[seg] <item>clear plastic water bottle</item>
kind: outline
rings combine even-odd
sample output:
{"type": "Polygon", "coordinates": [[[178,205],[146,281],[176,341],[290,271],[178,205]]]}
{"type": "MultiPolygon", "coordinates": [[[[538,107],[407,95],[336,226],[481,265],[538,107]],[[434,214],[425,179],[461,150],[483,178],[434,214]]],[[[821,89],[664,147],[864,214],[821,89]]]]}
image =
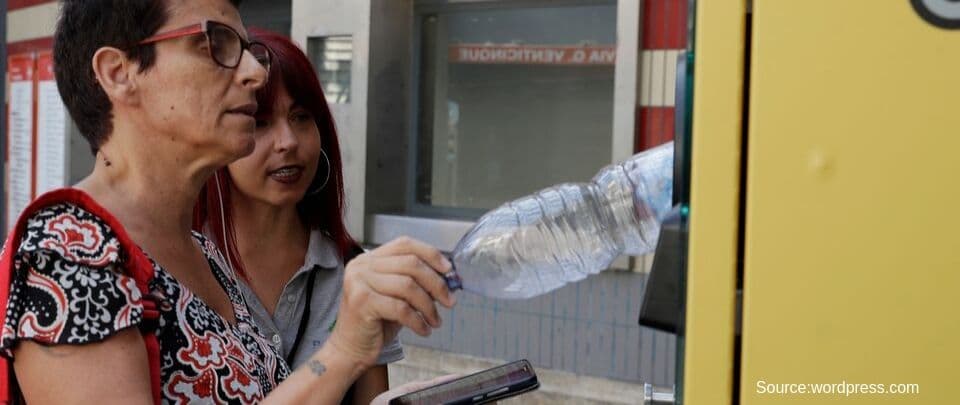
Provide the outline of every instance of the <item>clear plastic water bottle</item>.
{"type": "Polygon", "coordinates": [[[569,183],[557,185],[505,204],[484,215],[459,242],[452,254],[453,264],[463,290],[494,298],[523,299],[540,295],[604,270],[620,255],[641,255],[655,250],[660,227],[660,219],[670,210],[672,202],[673,146],[672,142],[638,154],[624,162],[608,166],[598,173],[590,183],[569,183]]]}

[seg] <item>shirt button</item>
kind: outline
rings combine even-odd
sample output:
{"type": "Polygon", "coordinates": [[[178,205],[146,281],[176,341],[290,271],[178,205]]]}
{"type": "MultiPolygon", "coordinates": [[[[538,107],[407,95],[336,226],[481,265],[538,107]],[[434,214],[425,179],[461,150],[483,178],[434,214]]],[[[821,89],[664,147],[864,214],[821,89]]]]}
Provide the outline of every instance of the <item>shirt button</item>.
{"type": "Polygon", "coordinates": [[[281,343],[281,338],[279,334],[274,334],[272,337],[272,342],[274,346],[279,347],[281,343]]]}
{"type": "Polygon", "coordinates": [[[287,302],[292,304],[295,303],[296,299],[296,296],[294,295],[287,295],[286,300],[287,302]]]}

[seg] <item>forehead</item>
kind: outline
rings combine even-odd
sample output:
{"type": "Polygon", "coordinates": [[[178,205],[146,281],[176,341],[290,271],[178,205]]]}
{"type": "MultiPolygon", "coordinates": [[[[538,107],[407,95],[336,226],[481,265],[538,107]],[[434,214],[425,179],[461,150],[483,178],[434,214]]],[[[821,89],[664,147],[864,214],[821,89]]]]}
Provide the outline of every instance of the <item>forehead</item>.
{"type": "Polygon", "coordinates": [[[167,0],[167,6],[169,18],[165,25],[157,31],[180,28],[188,25],[198,23],[204,20],[211,20],[226,24],[243,34],[247,33],[241,21],[238,9],[228,0],[167,0]]]}
{"type": "Polygon", "coordinates": [[[257,114],[265,117],[270,115],[277,116],[286,116],[295,106],[295,102],[290,95],[282,81],[279,83],[268,83],[268,86],[274,86],[266,91],[258,92],[258,100],[261,104],[257,114]]]}

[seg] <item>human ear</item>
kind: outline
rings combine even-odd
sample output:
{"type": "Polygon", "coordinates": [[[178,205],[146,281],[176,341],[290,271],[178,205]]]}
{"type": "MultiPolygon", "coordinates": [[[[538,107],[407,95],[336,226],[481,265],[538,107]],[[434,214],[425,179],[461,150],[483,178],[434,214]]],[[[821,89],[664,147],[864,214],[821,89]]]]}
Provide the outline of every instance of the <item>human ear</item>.
{"type": "Polygon", "coordinates": [[[136,93],[137,87],[135,77],[138,65],[129,60],[125,52],[113,47],[102,47],[96,51],[91,61],[94,74],[98,83],[113,103],[121,103],[128,104],[136,102],[136,93]]]}

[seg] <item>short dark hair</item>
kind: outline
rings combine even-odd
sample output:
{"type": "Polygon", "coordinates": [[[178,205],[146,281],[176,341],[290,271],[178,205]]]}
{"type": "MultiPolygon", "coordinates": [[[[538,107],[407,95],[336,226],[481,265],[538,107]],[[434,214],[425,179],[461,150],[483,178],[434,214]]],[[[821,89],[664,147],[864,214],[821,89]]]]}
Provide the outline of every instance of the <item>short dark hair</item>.
{"type": "MultiPolygon", "coordinates": [[[[130,59],[140,62],[140,72],[150,69],[155,61],[155,49],[153,45],[140,46],[140,42],[153,34],[166,23],[169,17],[167,0],[63,0],[59,19],[55,30],[53,51],[55,76],[62,99],[81,133],[90,145],[92,152],[96,153],[112,131],[112,105],[108,97],[97,81],[91,64],[92,58],[98,49],[107,46],[115,47],[125,52],[130,59]]],[[[239,7],[240,0],[229,0],[232,4],[239,7]]]]}

